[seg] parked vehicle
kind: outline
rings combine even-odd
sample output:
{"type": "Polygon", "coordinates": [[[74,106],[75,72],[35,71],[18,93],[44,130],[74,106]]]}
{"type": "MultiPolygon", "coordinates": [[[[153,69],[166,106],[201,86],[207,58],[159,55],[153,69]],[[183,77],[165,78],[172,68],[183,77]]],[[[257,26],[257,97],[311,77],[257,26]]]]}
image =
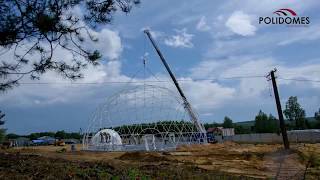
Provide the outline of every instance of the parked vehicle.
{"type": "Polygon", "coordinates": [[[208,132],[207,135],[207,142],[210,143],[217,143],[217,141],[213,132],[208,132]]]}

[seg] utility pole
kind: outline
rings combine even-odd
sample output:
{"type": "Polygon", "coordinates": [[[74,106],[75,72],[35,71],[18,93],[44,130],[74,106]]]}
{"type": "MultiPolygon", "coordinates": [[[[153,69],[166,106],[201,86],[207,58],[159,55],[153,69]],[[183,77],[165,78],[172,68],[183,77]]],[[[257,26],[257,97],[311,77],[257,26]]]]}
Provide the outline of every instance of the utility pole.
{"type": "Polygon", "coordinates": [[[278,113],[280,124],[281,133],[283,138],[283,141],[285,149],[289,149],[289,143],[286,129],[284,119],[282,110],[281,105],[281,104],[278,91],[276,80],[275,73],[277,71],[276,67],[273,71],[272,69],[270,73],[267,77],[271,76],[272,83],[274,92],[274,95],[276,103],[278,113]]]}

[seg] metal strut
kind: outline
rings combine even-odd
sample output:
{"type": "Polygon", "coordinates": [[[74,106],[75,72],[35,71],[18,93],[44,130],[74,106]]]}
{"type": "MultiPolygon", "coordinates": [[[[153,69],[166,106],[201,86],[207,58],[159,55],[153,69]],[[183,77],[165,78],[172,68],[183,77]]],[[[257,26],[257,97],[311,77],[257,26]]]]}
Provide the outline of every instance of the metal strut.
{"type": "Polygon", "coordinates": [[[198,119],[191,106],[183,92],[179,85],[179,84],[170,68],[160,50],[154,40],[149,30],[144,30],[144,32],[148,37],[156,51],[165,67],[174,83],[179,93],[182,98],[184,103],[184,107],[187,111],[191,119],[195,125],[198,131],[202,133],[206,133],[206,131],[205,129],[198,119]]]}

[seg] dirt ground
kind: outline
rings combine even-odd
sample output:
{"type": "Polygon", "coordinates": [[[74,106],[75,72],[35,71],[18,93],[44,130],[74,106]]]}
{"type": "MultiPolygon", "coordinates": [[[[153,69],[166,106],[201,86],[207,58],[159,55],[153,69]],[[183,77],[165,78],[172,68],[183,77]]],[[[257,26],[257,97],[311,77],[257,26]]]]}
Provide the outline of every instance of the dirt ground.
{"type": "Polygon", "coordinates": [[[180,146],[176,151],[168,152],[89,152],[81,151],[81,145],[77,146],[77,151],[73,152],[70,151],[70,146],[59,147],[51,146],[44,146],[21,148],[17,148],[0,151],[0,179],[106,179],[214,179],[320,179],[320,144],[297,144],[291,145],[291,150],[285,152],[282,148],[282,145],[250,144],[238,144],[230,142],[223,143],[187,146],[180,146]]]}

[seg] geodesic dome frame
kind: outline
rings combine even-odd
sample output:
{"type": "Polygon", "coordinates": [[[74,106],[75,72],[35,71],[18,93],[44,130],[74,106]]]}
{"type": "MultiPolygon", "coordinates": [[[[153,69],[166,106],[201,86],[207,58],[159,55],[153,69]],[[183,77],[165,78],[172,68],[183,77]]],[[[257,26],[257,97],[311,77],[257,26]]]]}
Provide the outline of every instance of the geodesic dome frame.
{"type": "Polygon", "coordinates": [[[203,135],[198,131],[196,127],[191,121],[189,116],[184,107],[184,102],[178,94],[168,88],[154,85],[147,85],[145,84],[120,91],[110,97],[102,104],[98,107],[91,120],[83,138],[83,149],[97,151],[142,151],[140,150],[154,151],[169,150],[174,149],[179,145],[200,143],[204,142],[203,135]],[[121,138],[121,144],[110,141],[106,141],[102,134],[101,136],[101,131],[116,132],[121,138]],[[101,141],[97,141],[100,137],[101,141]]]}

